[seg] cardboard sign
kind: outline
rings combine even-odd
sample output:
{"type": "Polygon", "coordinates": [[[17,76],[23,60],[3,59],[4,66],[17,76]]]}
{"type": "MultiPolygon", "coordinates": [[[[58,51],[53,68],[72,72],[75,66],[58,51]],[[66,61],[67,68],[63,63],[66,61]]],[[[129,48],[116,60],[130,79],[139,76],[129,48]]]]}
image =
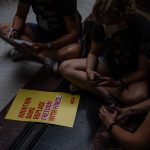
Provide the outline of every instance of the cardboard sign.
{"type": "Polygon", "coordinates": [[[79,95],[73,95],[69,93],[57,92],[48,92],[32,90],[25,89],[21,89],[18,93],[11,106],[5,118],[6,119],[23,121],[36,122],[46,123],[60,125],[69,127],[73,127],[74,122],[80,97],[79,95]]]}

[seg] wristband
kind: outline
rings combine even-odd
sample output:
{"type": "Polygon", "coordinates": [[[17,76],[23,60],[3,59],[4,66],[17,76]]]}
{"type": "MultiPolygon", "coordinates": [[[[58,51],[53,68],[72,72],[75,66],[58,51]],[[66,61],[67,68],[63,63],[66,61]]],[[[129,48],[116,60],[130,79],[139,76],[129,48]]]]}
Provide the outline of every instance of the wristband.
{"type": "Polygon", "coordinates": [[[9,32],[7,37],[9,38],[12,32],[17,32],[19,31],[13,28],[11,28],[9,32]]]}
{"type": "Polygon", "coordinates": [[[112,122],[109,127],[108,129],[108,133],[109,131],[111,134],[112,128],[115,126],[113,125],[118,125],[118,123],[114,122],[112,122]]]}

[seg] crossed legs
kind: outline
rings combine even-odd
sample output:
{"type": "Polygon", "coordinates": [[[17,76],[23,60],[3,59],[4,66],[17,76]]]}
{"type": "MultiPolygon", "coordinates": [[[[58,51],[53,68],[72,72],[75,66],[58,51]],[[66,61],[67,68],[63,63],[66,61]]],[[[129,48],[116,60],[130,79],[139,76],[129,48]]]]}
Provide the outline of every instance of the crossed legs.
{"type": "MultiPolygon", "coordinates": [[[[40,56],[46,58],[44,57],[49,57],[56,60],[57,61],[62,61],[70,59],[79,57],[80,53],[80,44],[78,43],[72,43],[74,44],[70,44],[59,49],[50,51],[49,53],[49,51],[45,51],[39,54],[40,56]]],[[[35,37],[33,32],[31,28],[28,24],[25,24],[24,27],[21,32],[18,38],[19,39],[28,41],[33,42],[35,42],[35,37]]],[[[7,24],[0,24],[0,33],[4,35],[7,35],[11,27],[11,25],[7,24]]]]}
{"type": "MultiPolygon", "coordinates": [[[[68,80],[72,83],[76,85],[77,86],[78,86],[95,94],[105,98],[109,96],[109,95],[108,91],[104,88],[99,86],[100,87],[93,87],[88,84],[88,82],[86,74],[86,59],[80,58],[78,59],[74,59],[66,61],[61,64],[59,69],[62,75],[68,80]]],[[[100,66],[99,64],[99,72],[101,69],[101,73],[103,70],[103,74],[107,74],[107,68],[103,65],[105,64],[100,63],[98,63],[102,65],[100,66]]]]}
{"type": "MultiPolygon", "coordinates": [[[[78,86],[95,94],[101,97],[107,98],[110,94],[111,95],[119,99],[124,103],[129,105],[137,103],[147,98],[148,94],[148,85],[147,81],[141,81],[128,85],[125,89],[121,90],[118,90],[121,88],[111,87],[104,87],[100,86],[96,87],[89,86],[86,74],[86,59],[81,58],[79,59],[74,59],[66,61],[61,64],[59,69],[62,75],[69,81],[77,86],[78,86]]],[[[107,66],[100,60],[99,61],[97,71],[98,72],[103,76],[110,76],[110,74],[107,66]]]]}

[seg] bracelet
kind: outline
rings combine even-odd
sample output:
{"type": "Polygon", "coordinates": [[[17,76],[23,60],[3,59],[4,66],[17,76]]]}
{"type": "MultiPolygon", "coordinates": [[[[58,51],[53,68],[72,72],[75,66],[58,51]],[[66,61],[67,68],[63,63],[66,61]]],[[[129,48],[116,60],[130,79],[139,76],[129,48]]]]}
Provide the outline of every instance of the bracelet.
{"type": "Polygon", "coordinates": [[[113,125],[118,125],[118,123],[114,122],[112,122],[109,127],[108,129],[108,133],[109,131],[111,134],[112,128],[115,126],[113,125]]]}

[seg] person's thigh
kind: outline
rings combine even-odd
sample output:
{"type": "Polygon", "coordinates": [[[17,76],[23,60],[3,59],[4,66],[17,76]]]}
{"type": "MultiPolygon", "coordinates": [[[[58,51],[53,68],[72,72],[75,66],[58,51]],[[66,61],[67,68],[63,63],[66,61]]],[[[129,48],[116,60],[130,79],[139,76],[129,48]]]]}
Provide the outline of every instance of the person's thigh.
{"type": "Polygon", "coordinates": [[[124,88],[122,87],[107,87],[107,89],[111,95],[112,95],[123,103],[129,105],[136,104],[144,100],[148,97],[148,92],[149,86],[147,81],[138,81],[140,82],[133,83],[124,88]]]}
{"type": "Polygon", "coordinates": [[[50,51],[49,53],[49,57],[50,57],[58,61],[63,61],[71,59],[78,58],[80,54],[81,48],[80,44],[78,43],[73,43],[68,45],[67,45],[59,49],[50,51]]]}
{"type": "Polygon", "coordinates": [[[65,70],[63,69],[67,70],[71,70],[69,69],[84,71],[86,70],[86,58],[79,58],[77,59],[73,59],[67,60],[61,63],[60,68],[61,70],[65,70]]]}
{"type": "MultiPolygon", "coordinates": [[[[82,71],[86,71],[86,63],[87,59],[85,58],[76,58],[78,59],[74,59],[68,60],[63,62],[62,64],[66,66],[65,68],[70,68],[71,67],[73,69],[82,71]]],[[[105,75],[109,75],[110,73],[109,74],[109,69],[107,67],[101,60],[102,59],[99,59],[97,67],[97,71],[96,69],[97,72],[102,74],[105,75]]]]}

